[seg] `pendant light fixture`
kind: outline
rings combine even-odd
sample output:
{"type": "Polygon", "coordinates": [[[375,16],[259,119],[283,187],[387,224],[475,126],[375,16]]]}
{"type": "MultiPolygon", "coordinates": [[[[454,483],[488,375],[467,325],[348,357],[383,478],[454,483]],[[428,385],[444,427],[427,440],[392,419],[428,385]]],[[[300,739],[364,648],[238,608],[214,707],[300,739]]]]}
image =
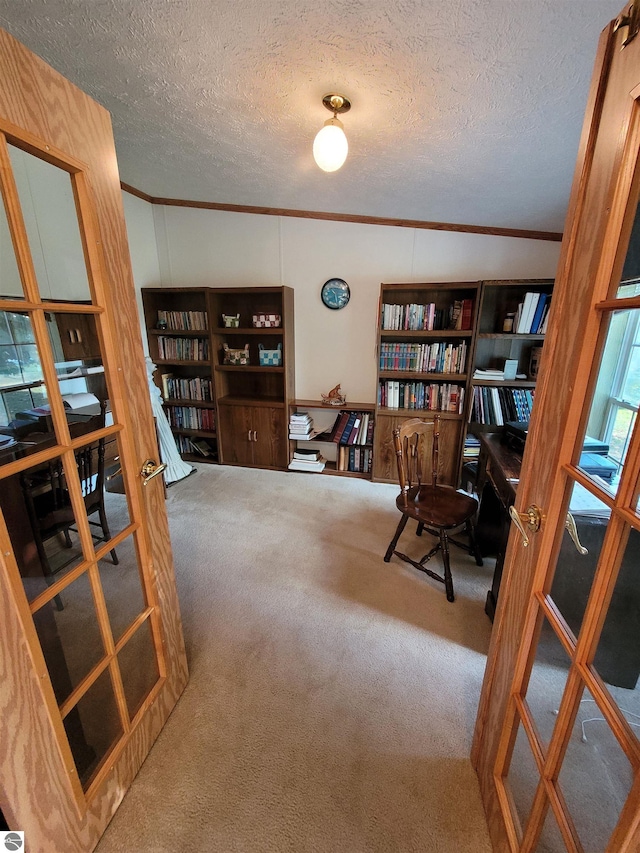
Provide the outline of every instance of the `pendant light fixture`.
{"type": "Polygon", "coordinates": [[[345,162],[348,151],[348,142],[343,129],[343,124],[337,117],[338,113],[345,113],[352,107],[348,98],[339,94],[328,94],[323,97],[323,105],[333,113],[333,118],[327,120],[316,136],[313,145],[313,155],[318,166],[325,172],[332,172],[338,170],[345,162]]]}

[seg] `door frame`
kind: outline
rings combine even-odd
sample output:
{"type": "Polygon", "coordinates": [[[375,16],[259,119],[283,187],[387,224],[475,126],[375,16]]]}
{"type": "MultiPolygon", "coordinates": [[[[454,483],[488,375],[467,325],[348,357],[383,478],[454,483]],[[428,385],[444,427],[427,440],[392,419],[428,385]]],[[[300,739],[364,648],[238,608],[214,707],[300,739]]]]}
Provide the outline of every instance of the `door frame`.
{"type": "Polygon", "coordinates": [[[92,851],[122,799],[185,686],[188,675],[162,484],[157,479],[144,489],[137,473],[144,460],[157,457],[158,452],[149,395],[142,392],[148,385],[126,233],[122,198],[109,113],[5,32],[0,29],[0,116],[4,132],[38,157],[77,165],[76,198],[87,236],[85,250],[94,269],[100,270],[94,285],[114,413],[123,430],[124,454],[131,463],[126,477],[132,504],[139,510],[141,540],[149,558],[148,567],[155,600],[160,604],[163,679],[124,747],[109,764],[98,785],[78,797],[78,785],[71,783],[69,762],[60,738],[61,723],[57,711],[51,713],[51,689],[26,596],[12,584],[17,569],[4,519],[0,519],[0,603],[3,615],[0,637],[0,764],[2,783],[0,806],[10,827],[25,830],[27,843],[31,849],[92,851]]]}

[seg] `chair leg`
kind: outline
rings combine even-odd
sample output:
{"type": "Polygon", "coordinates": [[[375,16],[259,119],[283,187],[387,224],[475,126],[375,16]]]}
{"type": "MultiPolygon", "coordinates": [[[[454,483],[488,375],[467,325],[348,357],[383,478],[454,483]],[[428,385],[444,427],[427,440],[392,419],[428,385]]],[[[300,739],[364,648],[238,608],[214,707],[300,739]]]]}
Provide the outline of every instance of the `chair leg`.
{"type": "Polygon", "coordinates": [[[424,529],[424,524],[421,522],[419,522],[417,527],[416,534],[417,536],[421,536],[424,529]]]}
{"type": "MultiPolygon", "coordinates": [[[[101,525],[103,532],[104,540],[108,541],[111,537],[104,506],[101,503],[98,510],[101,525]]],[[[119,562],[115,549],[110,550],[113,564],[118,566],[119,562]]]]}
{"type": "Polygon", "coordinates": [[[470,550],[473,555],[478,566],[483,566],[483,559],[476,541],[475,532],[475,526],[472,520],[469,519],[466,523],[467,534],[468,534],[470,545],[470,550]]]}
{"type": "Polygon", "coordinates": [[[399,538],[403,531],[408,521],[408,516],[403,514],[397,528],[394,536],[390,543],[384,558],[384,562],[389,562],[394,551],[399,538]]]}
{"type": "Polygon", "coordinates": [[[452,577],[450,566],[448,540],[447,534],[444,530],[440,530],[440,539],[444,569],[444,579],[447,601],[452,602],[455,600],[452,577]]]}
{"type": "Polygon", "coordinates": [[[72,547],[72,541],[69,532],[69,528],[65,528],[64,531],[65,547],[70,548],[72,547]]]}

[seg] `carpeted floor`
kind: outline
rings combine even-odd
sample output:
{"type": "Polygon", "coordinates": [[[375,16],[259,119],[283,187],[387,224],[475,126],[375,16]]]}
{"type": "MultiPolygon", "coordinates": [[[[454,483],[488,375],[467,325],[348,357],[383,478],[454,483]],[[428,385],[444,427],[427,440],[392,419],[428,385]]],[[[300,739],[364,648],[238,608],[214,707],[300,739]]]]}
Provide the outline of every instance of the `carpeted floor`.
{"type": "MultiPolygon", "coordinates": [[[[447,603],[443,587],[394,558],[388,565],[381,559],[398,520],[394,487],[346,478],[200,465],[196,474],[168,489],[167,503],[191,678],[182,697],[98,847],[98,853],[206,851],[225,853],[324,853],[390,851],[397,853],[488,853],[491,849],[469,751],[491,626],[482,610],[493,567],[478,568],[465,552],[453,550],[456,603],[447,603]]],[[[429,548],[410,531],[400,540],[418,557],[429,548]]]]}

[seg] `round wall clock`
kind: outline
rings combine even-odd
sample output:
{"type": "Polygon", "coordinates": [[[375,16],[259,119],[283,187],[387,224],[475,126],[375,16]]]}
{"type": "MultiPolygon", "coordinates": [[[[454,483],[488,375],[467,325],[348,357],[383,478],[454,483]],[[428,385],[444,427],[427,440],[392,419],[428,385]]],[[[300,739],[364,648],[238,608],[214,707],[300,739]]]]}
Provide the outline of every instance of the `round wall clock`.
{"type": "Polygon", "coordinates": [[[350,297],[350,290],[348,285],[344,280],[337,278],[332,278],[325,282],[321,290],[321,297],[325,306],[333,310],[343,309],[349,301],[350,297]]]}

